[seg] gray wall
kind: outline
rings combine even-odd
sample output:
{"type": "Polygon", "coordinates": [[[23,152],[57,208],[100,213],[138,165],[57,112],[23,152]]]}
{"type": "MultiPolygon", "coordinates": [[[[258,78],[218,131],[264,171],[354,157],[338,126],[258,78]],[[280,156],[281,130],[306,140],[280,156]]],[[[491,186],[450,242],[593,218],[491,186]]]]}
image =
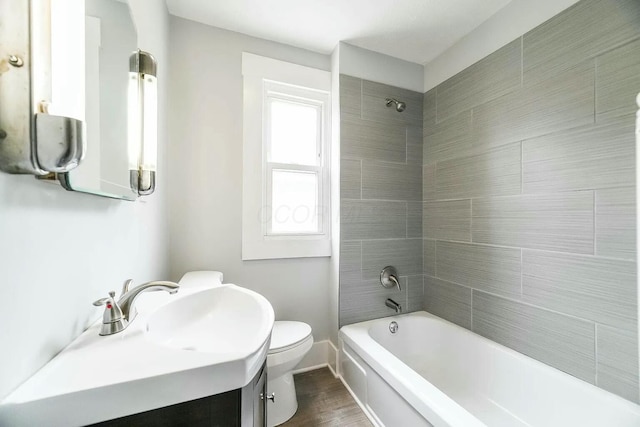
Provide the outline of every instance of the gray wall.
{"type": "Polygon", "coordinates": [[[133,278],[137,283],[157,279],[166,279],[168,275],[168,242],[166,228],[166,183],[167,175],[165,149],[166,86],[168,79],[167,37],[169,16],[164,2],[153,0],[135,0],[131,5],[139,33],[139,47],[153,53],[158,61],[159,107],[159,180],[156,192],[145,200],[133,203],[66,191],[59,186],[38,182],[31,176],[0,174],[0,269],[2,276],[0,287],[0,322],[3,326],[0,330],[0,400],[40,368],[102,315],[103,309],[92,306],[91,302],[106,295],[109,290],[119,291],[124,279],[133,278]]]}
{"type": "Polygon", "coordinates": [[[172,113],[169,119],[170,139],[169,147],[171,180],[169,184],[170,264],[171,277],[176,280],[189,270],[221,270],[225,276],[225,282],[234,283],[260,293],[271,302],[278,320],[299,320],[311,325],[316,343],[329,337],[329,285],[330,261],[329,257],[243,261],[241,257],[242,213],[242,127],[243,104],[242,52],[248,52],[298,64],[327,70],[331,67],[329,56],[212,27],[172,16],[170,20],[170,54],[172,59],[169,85],[172,113]],[[206,78],[202,78],[202,70],[206,70],[206,78]]]}
{"type": "Polygon", "coordinates": [[[394,314],[384,304],[385,298],[392,298],[403,306],[404,311],[422,310],[423,278],[422,243],[422,94],[344,75],[340,75],[341,142],[340,219],[341,224],[340,259],[340,326],[347,324],[394,314]],[[389,264],[399,269],[402,291],[382,288],[379,281],[380,270],[389,264]],[[389,96],[406,102],[408,108],[400,114],[393,108],[386,108],[385,101],[389,96]]]}
{"type": "Polygon", "coordinates": [[[635,250],[635,178],[634,97],[640,90],[640,3],[636,0],[584,0],[424,94],[423,233],[424,237],[425,309],[532,357],[631,400],[638,402],[637,296],[635,250]]]}

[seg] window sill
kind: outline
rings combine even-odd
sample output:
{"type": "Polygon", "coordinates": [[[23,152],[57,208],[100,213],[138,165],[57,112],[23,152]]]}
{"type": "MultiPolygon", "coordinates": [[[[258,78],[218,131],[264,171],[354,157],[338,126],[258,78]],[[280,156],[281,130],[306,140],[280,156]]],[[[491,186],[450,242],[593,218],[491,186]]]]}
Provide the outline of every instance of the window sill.
{"type": "Polygon", "coordinates": [[[282,259],[297,258],[324,257],[329,257],[332,255],[330,239],[324,238],[315,240],[290,238],[292,239],[249,241],[243,239],[242,252],[242,260],[282,259]]]}

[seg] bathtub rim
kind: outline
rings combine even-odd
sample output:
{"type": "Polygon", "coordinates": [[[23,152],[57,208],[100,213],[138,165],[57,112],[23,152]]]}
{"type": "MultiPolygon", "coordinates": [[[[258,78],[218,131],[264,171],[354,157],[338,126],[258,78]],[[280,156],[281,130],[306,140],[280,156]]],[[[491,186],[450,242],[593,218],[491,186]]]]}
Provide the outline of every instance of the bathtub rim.
{"type": "Polygon", "coordinates": [[[597,392],[605,402],[609,402],[640,417],[640,405],[595,385],[487,338],[461,326],[425,311],[412,312],[364,321],[342,326],[339,331],[339,340],[344,342],[350,347],[408,402],[424,417],[435,426],[487,426],[482,421],[436,387],[375,340],[369,333],[370,325],[411,317],[421,317],[442,322],[465,334],[471,334],[483,344],[529,363],[546,370],[548,374],[561,380],[577,381],[591,392],[597,392]],[[370,340],[367,345],[381,357],[376,358],[359,343],[363,340],[370,340]]]}
{"type": "Polygon", "coordinates": [[[340,330],[339,338],[343,341],[396,391],[418,412],[435,427],[448,426],[487,427],[480,420],[399,359],[375,340],[369,334],[369,328],[371,324],[396,320],[402,317],[416,316],[416,314],[423,313],[428,317],[439,318],[423,311],[402,314],[380,318],[343,326],[340,330]],[[358,338],[370,340],[374,351],[379,353],[379,357],[374,357],[357,342],[358,338]]]}

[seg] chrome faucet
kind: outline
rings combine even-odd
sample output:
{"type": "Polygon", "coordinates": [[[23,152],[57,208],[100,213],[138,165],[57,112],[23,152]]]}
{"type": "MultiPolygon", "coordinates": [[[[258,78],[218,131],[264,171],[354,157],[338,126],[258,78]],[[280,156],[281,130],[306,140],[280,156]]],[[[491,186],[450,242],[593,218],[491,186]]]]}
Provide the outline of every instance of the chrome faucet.
{"type": "Polygon", "coordinates": [[[128,289],[133,281],[130,279],[124,283],[121,296],[117,302],[114,300],[115,292],[109,292],[109,297],[100,299],[93,303],[94,306],[107,305],[103,317],[103,322],[100,335],[111,335],[122,331],[131,323],[137,314],[135,307],[135,303],[139,294],[149,291],[157,291],[164,290],[174,295],[179,289],[179,284],[168,281],[152,281],[138,286],[132,289],[128,289]]]}
{"type": "Polygon", "coordinates": [[[137,298],[141,293],[149,291],[166,291],[173,295],[179,290],[179,285],[176,283],[168,281],[153,281],[142,284],[130,290],[129,287],[133,281],[130,279],[125,282],[123,286],[122,294],[118,302],[123,314],[123,317],[129,322],[133,321],[133,320],[137,314],[135,307],[135,302],[137,298]]]}
{"type": "Polygon", "coordinates": [[[395,310],[397,312],[395,313],[399,313],[403,310],[402,309],[401,305],[396,302],[392,299],[391,300],[390,298],[385,301],[385,305],[390,308],[395,310]]]}

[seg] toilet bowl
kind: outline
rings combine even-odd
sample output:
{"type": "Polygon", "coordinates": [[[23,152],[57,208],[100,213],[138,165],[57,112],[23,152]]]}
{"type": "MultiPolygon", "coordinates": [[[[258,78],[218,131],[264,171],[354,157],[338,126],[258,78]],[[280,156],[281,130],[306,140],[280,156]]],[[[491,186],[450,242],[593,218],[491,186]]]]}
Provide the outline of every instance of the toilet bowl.
{"type": "Polygon", "coordinates": [[[267,414],[267,427],[272,427],[283,423],[292,417],[296,412],[298,405],[292,371],[299,363],[313,345],[313,339],[311,327],[305,323],[294,321],[276,321],[273,328],[270,347],[267,357],[267,396],[274,395],[273,401],[268,401],[267,414]]]}

